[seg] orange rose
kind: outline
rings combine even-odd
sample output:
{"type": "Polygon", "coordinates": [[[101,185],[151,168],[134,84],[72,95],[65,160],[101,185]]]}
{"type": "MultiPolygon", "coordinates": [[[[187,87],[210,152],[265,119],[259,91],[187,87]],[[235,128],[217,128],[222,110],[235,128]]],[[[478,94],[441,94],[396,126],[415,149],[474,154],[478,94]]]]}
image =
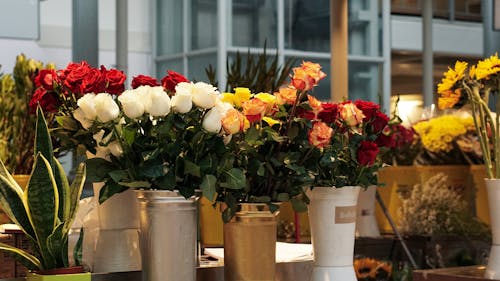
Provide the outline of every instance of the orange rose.
{"type": "Polygon", "coordinates": [[[221,120],[224,131],[228,134],[235,134],[241,131],[245,131],[245,118],[242,113],[237,110],[233,108],[233,109],[228,110],[225,116],[221,120]]]}
{"type": "Polygon", "coordinates": [[[260,121],[265,113],[267,108],[267,104],[261,100],[256,98],[254,98],[250,100],[242,103],[243,113],[247,119],[251,122],[253,122],[260,121]]]}
{"type": "Polygon", "coordinates": [[[312,129],[309,131],[308,138],[310,144],[316,147],[321,148],[327,146],[330,142],[333,133],[333,129],[324,123],[322,122],[315,122],[312,129]]]}
{"type": "Polygon", "coordinates": [[[319,64],[310,62],[305,60],[300,67],[293,68],[292,85],[297,89],[303,91],[307,91],[312,89],[322,79],[326,77],[325,73],[321,71],[321,67],[319,64]]]}
{"type": "Polygon", "coordinates": [[[311,107],[314,113],[316,114],[323,110],[322,104],[321,101],[320,101],[313,96],[309,95],[308,94],[308,98],[309,104],[311,107]]]}
{"type": "Polygon", "coordinates": [[[297,96],[297,90],[294,88],[289,86],[287,87],[283,87],[279,89],[279,91],[274,93],[277,99],[277,103],[281,105],[286,104],[294,104],[297,96]]]}
{"type": "Polygon", "coordinates": [[[341,119],[343,119],[347,125],[352,127],[362,123],[363,118],[365,117],[362,111],[353,104],[353,103],[349,101],[347,102],[341,103],[340,106],[339,111],[341,119]]]}

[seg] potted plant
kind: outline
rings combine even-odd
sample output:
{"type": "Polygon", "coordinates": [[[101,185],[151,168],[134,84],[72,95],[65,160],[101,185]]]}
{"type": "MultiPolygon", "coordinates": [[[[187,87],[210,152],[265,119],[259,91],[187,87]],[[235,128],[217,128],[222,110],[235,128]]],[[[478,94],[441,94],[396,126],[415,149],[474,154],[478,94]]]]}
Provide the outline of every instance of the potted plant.
{"type": "Polygon", "coordinates": [[[177,280],[195,280],[197,225],[196,216],[197,198],[200,194],[213,201],[218,184],[233,188],[240,188],[245,182],[243,172],[233,166],[223,141],[231,136],[222,129],[222,125],[231,106],[221,100],[221,95],[213,85],[202,82],[192,83],[180,74],[171,71],[162,81],[163,87],[153,78],[142,75],[134,78],[132,82],[132,89],[123,91],[116,99],[107,93],[87,94],[77,100],[73,115],[88,133],[92,133],[97,144],[97,157],[86,160],[90,180],[104,183],[99,195],[101,202],[112,199],[119,193],[128,190],[134,190],[138,200],[141,223],[141,235],[143,275],[143,280],[162,280],[168,275],[177,280]]]}
{"type": "MultiPolygon", "coordinates": [[[[73,183],[69,184],[63,168],[53,154],[52,142],[42,110],[38,107],[37,114],[35,145],[35,162],[25,191],[14,181],[11,174],[0,161],[0,204],[13,222],[17,224],[32,243],[33,255],[24,250],[0,243],[0,249],[12,253],[22,261],[29,269],[34,270],[28,275],[28,280],[43,280],[45,274],[57,274],[57,272],[71,272],[70,265],[68,261],[68,234],[76,214],[80,197],[86,176],[85,164],[81,164],[78,168],[73,183]]],[[[83,273],[83,267],[79,266],[75,268],[77,275],[63,276],[61,280],[90,280],[90,273],[83,273]]],[[[77,262],[80,258],[74,257],[77,262]]]]}

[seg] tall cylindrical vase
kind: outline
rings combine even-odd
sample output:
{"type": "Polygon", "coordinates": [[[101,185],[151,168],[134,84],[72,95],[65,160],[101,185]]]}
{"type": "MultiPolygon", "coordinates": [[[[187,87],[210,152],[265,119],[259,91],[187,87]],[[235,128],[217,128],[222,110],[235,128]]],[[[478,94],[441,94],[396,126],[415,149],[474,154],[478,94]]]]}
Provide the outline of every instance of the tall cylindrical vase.
{"type": "Polygon", "coordinates": [[[310,199],[309,210],[309,216],[311,231],[311,239],[313,247],[314,258],[312,275],[310,281],[357,281],[353,265],[357,200],[360,189],[358,186],[346,186],[341,188],[329,187],[315,187],[307,193],[310,199]]]}
{"type": "Polygon", "coordinates": [[[226,223],[223,227],[224,237],[224,281],[275,281],[275,265],[276,245],[277,229],[276,214],[271,213],[265,204],[252,204],[248,203],[239,205],[240,210],[235,215],[230,222],[226,223]]]}
{"type": "Polygon", "coordinates": [[[186,199],[177,192],[173,191],[157,190],[137,190],[136,195],[139,203],[140,221],[140,229],[142,260],[142,281],[161,281],[165,280],[174,281],[196,281],[197,253],[197,198],[192,198],[186,199]]]}
{"type": "Polygon", "coordinates": [[[376,196],[377,186],[373,185],[361,190],[359,193],[357,208],[356,229],[356,235],[360,237],[380,237],[380,233],[377,221],[375,215],[375,210],[376,196]]]}
{"type": "MultiPolygon", "coordinates": [[[[93,261],[93,267],[92,271],[97,273],[108,272],[113,272],[136,271],[141,270],[141,261],[139,239],[139,220],[137,202],[133,190],[129,189],[121,193],[115,194],[101,204],[98,204],[99,228],[93,261]]],[[[98,200],[100,190],[104,184],[100,183],[94,183],[94,199],[98,200]]]]}
{"type": "Polygon", "coordinates": [[[492,234],[492,245],[490,251],[488,262],[485,273],[485,277],[491,279],[500,279],[500,203],[500,179],[485,179],[486,186],[488,198],[490,218],[490,223],[492,234]]]}

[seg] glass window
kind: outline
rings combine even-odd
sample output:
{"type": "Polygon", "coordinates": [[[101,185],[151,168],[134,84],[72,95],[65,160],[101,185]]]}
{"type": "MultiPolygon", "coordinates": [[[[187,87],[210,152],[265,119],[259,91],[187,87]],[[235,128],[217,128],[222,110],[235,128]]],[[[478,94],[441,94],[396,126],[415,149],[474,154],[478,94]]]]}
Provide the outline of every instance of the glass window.
{"type": "Polygon", "coordinates": [[[177,72],[183,74],[185,73],[183,67],[183,62],[182,58],[178,58],[180,59],[175,59],[162,61],[157,63],[157,74],[156,76],[158,80],[161,80],[167,74],[167,70],[172,70],[177,72]]]}
{"type": "Polygon", "coordinates": [[[162,55],[177,53],[182,52],[183,48],[182,46],[183,42],[183,30],[182,26],[183,20],[182,6],[182,1],[170,1],[162,0],[158,1],[157,18],[157,54],[161,56],[162,55]]]}
{"type": "Polygon", "coordinates": [[[203,0],[191,0],[191,25],[192,29],[191,34],[191,50],[201,49],[211,47],[217,46],[217,40],[218,36],[217,27],[217,1],[203,0]]]}
{"type": "Polygon", "coordinates": [[[349,1],[348,45],[348,51],[351,55],[374,56],[382,56],[379,40],[381,39],[380,28],[382,20],[379,16],[380,4],[378,1],[349,1]]]}
{"type": "Polygon", "coordinates": [[[329,0],[317,0],[313,1],[307,0],[285,0],[285,48],[290,49],[310,51],[321,52],[330,52],[330,31],[329,0]]]}
{"type": "Polygon", "coordinates": [[[275,0],[232,0],[232,30],[231,34],[232,38],[228,41],[229,45],[236,46],[263,47],[265,43],[268,48],[276,48],[277,44],[277,5],[275,0]]]}
{"type": "Polygon", "coordinates": [[[188,67],[189,71],[188,76],[191,81],[197,81],[208,82],[208,78],[206,74],[205,69],[211,65],[215,68],[216,64],[217,53],[213,53],[193,56],[188,57],[188,67]]]}
{"type": "Polygon", "coordinates": [[[378,103],[382,103],[381,98],[381,87],[380,83],[381,79],[381,67],[379,63],[356,62],[350,61],[348,66],[349,70],[349,79],[348,83],[349,91],[349,99],[352,100],[362,99],[367,100],[378,103]]]}

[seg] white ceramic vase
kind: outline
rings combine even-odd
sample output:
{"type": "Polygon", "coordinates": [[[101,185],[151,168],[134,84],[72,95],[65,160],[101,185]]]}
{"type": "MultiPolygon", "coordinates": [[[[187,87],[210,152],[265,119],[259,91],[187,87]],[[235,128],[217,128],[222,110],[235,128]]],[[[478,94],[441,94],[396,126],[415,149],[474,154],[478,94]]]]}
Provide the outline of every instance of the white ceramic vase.
{"type": "Polygon", "coordinates": [[[359,195],[357,207],[356,230],[356,236],[361,237],[380,237],[380,233],[375,214],[376,196],[377,186],[374,185],[360,190],[359,195]]]}
{"type": "Polygon", "coordinates": [[[326,187],[315,187],[307,193],[310,199],[309,210],[309,218],[311,230],[311,237],[314,255],[313,269],[310,281],[357,281],[353,265],[357,203],[360,187],[356,186],[347,186],[342,188],[326,187]]]}
{"type": "Polygon", "coordinates": [[[490,223],[492,234],[492,245],[490,251],[488,262],[485,273],[485,277],[489,279],[500,279],[500,203],[500,179],[485,179],[486,186],[488,198],[490,218],[490,223]]]}
{"type": "MultiPolygon", "coordinates": [[[[98,205],[99,227],[93,260],[93,272],[97,273],[112,272],[137,271],[141,269],[141,260],[139,240],[139,226],[138,205],[133,190],[130,189],[121,193],[115,194],[101,204],[98,205]]],[[[94,183],[94,196],[98,203],[99,192],[103,185],[102,183],[94,183]]]]}

